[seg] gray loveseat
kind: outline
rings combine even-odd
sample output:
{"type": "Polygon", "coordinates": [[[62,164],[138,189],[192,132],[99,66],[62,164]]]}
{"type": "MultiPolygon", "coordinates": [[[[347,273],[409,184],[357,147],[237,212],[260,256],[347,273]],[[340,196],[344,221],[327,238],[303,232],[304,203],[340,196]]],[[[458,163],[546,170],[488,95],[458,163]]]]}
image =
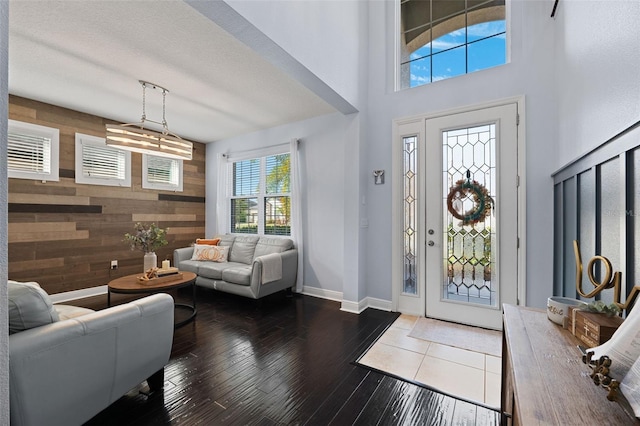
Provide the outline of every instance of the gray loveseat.
{"type": "Polygon", "coordinates": [[[173,262],[176,267],[180,270],[193,272],[197,274],[196,285],[255,299],[283,290],[291,288],[295,286],[297,274],[298,250],[294,248],[292,239],[274,237],[235,235],[229,234],[217,237],[221,239],[219,246],[228,246],[228,260],[222,263],[205,260],[192,260],[194,246],[174,250],[173,262]],[[275,262],[281,267],[281,278],[265,282],[264,275],[265,269],[275,262]]]}
{"type": "Polygon", "coordinates": [[[169,359],[172,345],[174,305],[173,298],[166,294],[157,294],[125,304],[94,312],[88,309],[57,305],[52,305],[46,293],[35,285],[9,282],[9,317],[10,331],[9,342],[10,418],[12,426],[31,425],[79,425],[90,419],[138,384],[146,380],[153,391],[163,387],[164,377],[163,370],[169,359]]]}

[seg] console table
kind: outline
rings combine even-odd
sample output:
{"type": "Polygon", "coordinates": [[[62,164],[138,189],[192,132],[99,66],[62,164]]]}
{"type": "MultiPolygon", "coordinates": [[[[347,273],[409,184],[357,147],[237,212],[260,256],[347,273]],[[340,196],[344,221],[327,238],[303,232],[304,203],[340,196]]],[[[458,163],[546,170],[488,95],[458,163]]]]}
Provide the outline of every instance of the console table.
{"type": "Polygon", "coordinates": [[[547,319],[546,311],[504,304],[503,309],[502,386],[501,404],[506,425],[615,425],[640,424],[619,390],[617,402],[607,400],[607,390],[592,383],[588,366],[582,363],[581,354],[577,346],[579,342],[571,333],[547,319]]]}

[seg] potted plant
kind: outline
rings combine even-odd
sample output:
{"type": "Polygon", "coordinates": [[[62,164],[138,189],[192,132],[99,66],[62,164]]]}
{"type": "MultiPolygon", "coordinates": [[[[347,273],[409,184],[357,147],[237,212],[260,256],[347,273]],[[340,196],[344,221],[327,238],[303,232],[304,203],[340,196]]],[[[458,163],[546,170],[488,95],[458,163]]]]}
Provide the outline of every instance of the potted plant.
{"type": "Polygon", "coordinates": [[[157,249],[168,244],[166,237],[168,229],[163,229],[159,227],[154,223],[150,224],[143,224],[138,222],[134,226],[135,233],[124,233],[125,241],[129,243],[132,250],[140,250],[145,253],[144,260],[144,272],[157,267],[157,256],[155,252],[157,249]]]}

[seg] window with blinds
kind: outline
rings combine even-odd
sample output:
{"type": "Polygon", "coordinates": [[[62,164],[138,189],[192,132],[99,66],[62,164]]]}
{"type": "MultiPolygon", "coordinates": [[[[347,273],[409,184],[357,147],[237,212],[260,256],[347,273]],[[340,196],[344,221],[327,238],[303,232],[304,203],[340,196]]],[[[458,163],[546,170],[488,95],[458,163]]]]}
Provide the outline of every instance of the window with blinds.
{"type": "Polygon", "coordinates": [[[58,171],[59,147],[59,130],[52,128],[12,120],[8,120],[7,156],[8,178],[14,178],[31,179],[47,181],[59,181],[58,171]]]}
{"type": "Polygon", "coordinates": [[[264,235],[291,235],[290,174],[290,153],[274,155],[232,162],[229,163],[230,207],[230,228],[232,233],[238,233],[264,235]]]}
{"type": "Polygon", "coordinates": [[[181,160],[144,154],[143,157],[143,188],[148,189],[179,191],[183,191],[183,161],[181,160]]]}
{"type": "Polygon", "coordinates": [[[93,136],[76,133],[76,174],[75,172],[76,183],[110,186],[116,186],[131,187],[130,152],[107,146],[104,138],[100,138],[93,136]]]}

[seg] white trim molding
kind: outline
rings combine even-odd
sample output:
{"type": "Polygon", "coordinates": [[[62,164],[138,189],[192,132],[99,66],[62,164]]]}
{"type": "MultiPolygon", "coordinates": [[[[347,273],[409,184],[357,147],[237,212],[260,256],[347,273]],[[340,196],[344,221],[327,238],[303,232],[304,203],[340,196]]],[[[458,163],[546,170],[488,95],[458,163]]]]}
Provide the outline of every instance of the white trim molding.
{"type": "Polygon", "coordinates": [[[320,288],[304,286],[303,285],[302,294],[319,298],[341,302],[342,302],[343,298],[343,293],[337,291],[327,290],[320,288]]]}
{"type": "Polygon", "coordinates": [[[391,301],[383,300],[370,297],[367,297],[358,302],[347,301],[343,300],[340,310],[346,312],[357,314],[362,313],[365,309],[369,308],[386,311],[391,311],[391,301]]]}
{"type": "Polygon", "coordinates": [[[101,295],[107,293],[108,289],[108,285],[104,285],[100,286],[83,289],[65,292],[50,295],[51,303],[61,303],[79,299],[101,295]]]}
{"type": "MultiPolygon", "coordinates": [[[[391,311],[391,301],[369,297],[363,299],[358,303],[343,300],[343,293],[337,291],[305,286],[301,294],[305,295],[334,301],[341,302],[341,306],[340,310],[352,313],[359,314],[368,308],[378,309],[384,311],[391,311]]],[[[49,295],[53,304],[62,303],[74,300],[106,294],[108,290],[107,285],[94,287],[49,295]]]]}
{"type": "Polygon", "coordinates": [[[341,311],[357,314],[359,314],[368,308],[391,312],[391,301],[369,297],[367,297],[358,302],[343,300],[343,293],[341,292],[306,286],[303,289],[302,294],[319,298],[341,302],[341,311]]]}

